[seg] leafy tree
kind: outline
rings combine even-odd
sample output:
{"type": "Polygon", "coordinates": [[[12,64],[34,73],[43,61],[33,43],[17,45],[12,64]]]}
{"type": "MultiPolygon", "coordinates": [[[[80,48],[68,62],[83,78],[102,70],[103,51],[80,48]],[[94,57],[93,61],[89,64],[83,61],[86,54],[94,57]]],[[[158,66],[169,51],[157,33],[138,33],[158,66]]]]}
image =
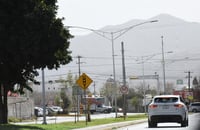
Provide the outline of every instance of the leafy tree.
{"type": "Polygon", "coordinates": [[[200,101],[200,80],[197,79],[197,77],[194,77],[192,84],[193,84],[193,89],[192,87],[194,101],[200,101]]]}
{"type": "Polygon", "coordinates": [[[197,88],[199,84],[199,83],[196,76],[195,78],[194,76],[193,82],[192,83],[195,88],[197,88]]]}
{"type": "Polygon", "coordinates": [[[69,63],[72,59],[70,53],[72,53],[68,50],[69,46],[69,39],[72,38],[68,30],[65,29],[62,22],[63,18],[56,17],[57,11],[58,8],[56,4],[57,0],[0,0],[0,15],[1,19],[0,26],[0,73],[1,71],[0,80],[0,124],[8,124],[7,115],[8,110],[7,105],[7,93],[9,90],[14,91],[14,84],[20,84],[18,91],[23,94],[24,88],[31,90],[29,86],[26,84],[28,80],[36,82],[34,77],[38,75],[37,70],[46,68],[51,69],[55,69],[59,68],[61,64],[65,64],[69,63]]]}
{"type": "Polygon", "coordinates": [[[73,76],[71,72],[69,72],[67,76],[67,81],[70,87],[72,87],[76,82],[75,78],[74,80],[73,77],[73,76]]]}
{"type": "Polygon", "coordinates": [[[166,92],[164,93],[168,94],[172,94],[174,89],[173,85],[174,87],[173,83],[167,82],[166,85],[166,92]]]}
{"type": "Polygon", "coordinates": [[[55,98],[55,104],[59,106],[60,104],[60,96],[56,95],[55,98]]]}
{"type": "Polygon", "coordinates": [[[65,112],[67,112],[67,110],[69,107],[71,103],[70,99],[69,98],[66,94],[66,91],[63,91],[66,89],[63,89],[60,94],[60,96],[63,102],[63,106],[62,106],[65,112]]]}
{"type": "Polygon", "coordinates": [[[110,102],[111,102],[112,107],[114,104],[114,98],[116,95],[116,85],[115,87],[114,82],[107,81],[101,89],[100,91],[102,92],[100,92],[102,96],[103,94],[106,98],[107,96],[107,98],[109,101],[110,102]]]}
{"type": "Polygon", "coordinates": [[[140,101],[138,97],[136,96],[134,96],[131,100],[131,104],[136,108],[136,112],[138,112],[139,104],[140,106],[140,101]]]}

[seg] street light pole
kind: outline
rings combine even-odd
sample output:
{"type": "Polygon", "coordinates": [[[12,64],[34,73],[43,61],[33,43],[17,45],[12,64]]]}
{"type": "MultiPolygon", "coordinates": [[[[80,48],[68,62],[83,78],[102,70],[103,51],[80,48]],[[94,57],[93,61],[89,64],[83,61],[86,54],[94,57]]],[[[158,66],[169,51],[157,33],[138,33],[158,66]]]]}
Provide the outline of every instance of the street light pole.
{"type": "Polygon", "coordinates": [[[163,82],[164,90],[164,94],[166,94],[166,84],[165,71],[165,61],[164,57],[165,59],[164,54],[164,49],[163,40],[163,36],[161,36],[162,42],[162,59],[163,73],[163,82]]]}
{"type": "MultiPolygon", "coordinates": [[[[123,80],[123,87],[127,87],[126,84],[126,74],[125,65],[124,50],[124,44],[125,43],[121,42],[122,54],[122,66],[123,80]]],[[[124,101],[123,105],[123,109],[124,121],[126,119],[127,111],[127,106],[126,95],[127,94],[123,93],[123,103],[124,101]]]]}
{"type": "Polygon", "coordinates": [[[144,107],[145,115],[147,111],[146,106],[146,90],[145,85],[144,72],[144,56],[142,56],[142,75],[143,79],[142,77],[143,84],[143,88],[144,98],[144,107]]]}
{"type": "MultiPolygon", "coordinates": [[[[115,66],[115,60],[114,47],[114,37],[113,32],[109,33],[111,34],[111,38],[112,48],[112,54],[113,68],[113,72],[114,86],[114,87],[118,86],[116,84],[116,79],[115,66]]],[[[115,93],[114,99],[115,105],[115,116],[117,119],[117,90],[116,88],[115,93]]]]}
{"type": "MultiPolygon", "coordinates": [[[[123,35],[130,30],[136,27],[144,24],[158,22],[158,20],[150,20],[152,21],[147,21],[136,24],[119,30],[118,31],[110,32],[105,31],[97,30],[92,29],[78,26],[65,26],[68,28],[78,28],[91,31],[102,37],[106,38],[107,40],[111,41],[112,47],[112,53],[113,67],[113,71],[114,85],[116,88],[116,81],[115,66],[115,60],[114,55],[115,57],[114,50],[114,40],[115,40],[123,35]],[[108,37],[104,34],[110,34],[111,37],[108,37]]],[[[115,116],[117,119],[117,99],[116,101],[117,92],[115,95],[115,116]]]]}

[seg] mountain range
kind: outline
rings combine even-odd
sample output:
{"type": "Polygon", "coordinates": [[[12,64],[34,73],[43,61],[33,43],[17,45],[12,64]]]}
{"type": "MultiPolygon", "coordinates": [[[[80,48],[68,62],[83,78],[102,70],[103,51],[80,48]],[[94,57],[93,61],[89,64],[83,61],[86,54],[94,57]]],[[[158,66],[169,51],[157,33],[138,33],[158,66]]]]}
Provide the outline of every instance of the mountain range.
{"type": "MultiPolygon", "coordinates": [[[[186,85],[187,81],[187,78],[185,78],[187,75],[186,71],[191,71],[192,78],[200,75],[200,48],[200,35],[200,23],[186,21],[182,19],[172,16],[168,14],[160,14],[160,15],[144,20],[134,19],[125,23],[118,25],[109,25],[98,30],[88,29],[92,32],[86,35],[76,36],[71,40],[70,49],[72,51],[73,61],[56,72],[62,75],[65,71],[65,73],[70,72],[78,75],[78,61],[77,56],[81,56],[80,61],[80,68],[81,72],[87,73],[93,80],[100,83],[105,81],[107,79],[113,74],[112,46],[114,50],[114,55],[116,75],[116,79],[120,81],[122,80],[122,65],[121,42],[125,43],[124,44],[126,73],[127,79],[131,76],[138,76],[143,74],[146,75],[155,75],[155,71],[159,75],[162,80],[163,74],[162,59],[162,43],[163,43],[166,78],[167,81],[172,80],[182,79],[186,85]],[[129,30],[123,34],[117,33],[117,31],[129,28],[130,27],[134,27],[129,30]],[[120,35],[118,38],[113,40],[113,47],[111,41],[112,33],[114,38],[120,35]],[[158,20],[158,22],[149,23],[146,21],[151,21],[153,20],[158,20]],[[148,23],[137,25],[144,22],[148,23]]],[[[53,74],[56,71],[54,71],[49,74],[53,74]]]]}

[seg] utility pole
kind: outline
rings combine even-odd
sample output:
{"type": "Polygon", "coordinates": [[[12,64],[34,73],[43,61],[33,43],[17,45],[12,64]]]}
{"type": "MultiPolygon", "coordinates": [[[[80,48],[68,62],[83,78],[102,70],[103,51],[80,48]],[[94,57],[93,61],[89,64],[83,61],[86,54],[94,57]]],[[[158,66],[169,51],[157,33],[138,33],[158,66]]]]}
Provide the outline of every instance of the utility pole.
{"type": "Polygon", "coordinates": [[[147,113],[146,102],[146,89],[145,85],[146,87],[145,83],[144,70],[144,56],[142,56],[142,79],[143,83],[142,84],[143,88],[144,102],[144,109],[145,115],[147,113]]]}
{"type": "Polygon", "coordinates": [[[155,77],[157,81],[157,95],[160,95],[160,89],[159,76],[156,71],[155,73],[155,77]]]}
{"type": "Polygon", "coordinates": [[[163,36],[161,36],[162,42],[162,58],[163,72],[163,82],[164,90],[164,94],[166,94],[166,84],[165,71],[165,65],[164,52],[163,38],[163,36]]]}
{"type": "Polygon", "coordinates": [[[185,77],[188,78],[188,89],[190,93],[190,78],[192,78],[191,75],[192,72],[190,71],[184,73],[188,73],[188,76],[185,77]]]}
{"type": "MultiPolygon", "coordinates": [[[[75,123],[76,123],[76,116],[77,116],[77,121],[79,121],[79,113],[81,113],[79,112],[79,108],[80,108],[80,102],[79,102],[79,86],[77,86],[77,111],[75,112],[75,123]],[[77,112],[77,113],[76,112],[77,112]],[[77,115],[76,115],[77,114],[77,115]]],[[[77,56],[78,59],[78,63],[77,64],[78,64],[78,74],[80,78],[80,75],[81,75],[80,63],[81,64],[80,59],[82,58],[81,56],[77,56]]]]}
{"type": "MultiPolygon", "coordinates": [[[[122,52],[122,64],[123,78],[123,86],[126,87],[127,87],[126,84],[126,76],[125,65],[124,52],[124,44],[125,43],[121,42],[122,52]]],[[[127,104],[126,101],[126,95],[127,94],[123,93],[123,107],[124,111],[123,109],[124,121],[126,118],[127,104]]]]}

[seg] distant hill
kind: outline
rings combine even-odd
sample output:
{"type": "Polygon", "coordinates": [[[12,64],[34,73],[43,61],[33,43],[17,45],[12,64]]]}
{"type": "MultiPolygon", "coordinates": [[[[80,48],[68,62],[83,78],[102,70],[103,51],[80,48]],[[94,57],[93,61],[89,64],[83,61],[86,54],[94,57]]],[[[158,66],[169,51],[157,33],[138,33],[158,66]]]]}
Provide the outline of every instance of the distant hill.
{"type": "MultiPolygon", "coordinates": [[[[162,57],[161,53],[162,51],[161,41],[161,36],[163,36],[164,48],[165,52],[172,51],[174,53],[165,53],[166,71],[166,79],[169,80],[183,79],[185,84],[187,82],[186,75],[185,71],[189,71],[194,72],[190,75],[195,76],[200,76],[200,35],[200,23],[188,22],[182,19],[166,14],[160,14],[160,15],[144,20],[134,19],[122,24],[118,25],[110,25],[98,30],[110,32],[103,34],[111,39],[111,32],[113,32],[138,24],[142,22],[153,20],[159,20],[155,23],[149,23],[138,26],[133,28],[115,40],[114,41],[115,60],[116,72],[116,76],[117,80],[121,80],[122,76],[121,53],[121,42],[123,41],[125,45],[125,55],[126,71],[127,77],[132,76],[142,75],[142,57],[144,61],[144,71],[145,75],[151,75],[157,72],[162,80],[162,67],[161,63],[162,57]]],[[[75,60],[64,69],[66,74],[66,68],[72,72],[77,75],[78,71],[77,59],[75,57],[79,55],[82,56],[81,61],[81,72],[84,72],[90,75],[94,80],[99,81],[103,81],[111,75],[113,74],[112,46],[111,41],[92,32],[89,35],[75,36],[71,41],[70,49],[75,60]]]]}

